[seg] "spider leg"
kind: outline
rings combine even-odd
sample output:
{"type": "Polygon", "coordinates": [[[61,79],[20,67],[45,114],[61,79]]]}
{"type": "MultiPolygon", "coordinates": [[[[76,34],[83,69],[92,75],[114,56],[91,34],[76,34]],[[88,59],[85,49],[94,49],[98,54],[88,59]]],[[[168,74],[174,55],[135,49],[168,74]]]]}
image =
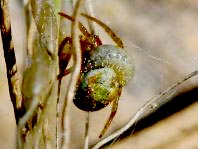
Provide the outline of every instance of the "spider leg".
{"type": "Polygon", "coordinates": [[[71,37],[65,37],[61,43],[59,47],[58,53],[59,59],[59,68],[60,74],[58,76],[59,79],[63,77],[64,75],[65,74],[65,75],[68,73],[65,73],[64,72],[66,68],[71,57],[71,45],[72,41],[71,37]]]}
{"type": "Polygon", "coordinates": [[[63,76],[65,76],[72,72],[73,71],[73,67],[69,67],[71,68],[66,69],[59,74],[57,78],[59,79],[57,80],[61,80],[63,76]]]}
{"type": "Polygon", "coordinates": [[[110,116],[109,117],[106,122],[106,123],[101,132],[99,136],[99,138],[101,138],[107,130],[111,123],[117,111],[119,98],[120,97],[122,88],[120,88],[118,92],[118,96],[116,98],[113,102],[113,103],[110,116]]]}
{"type": "MultiPolygon", "coordinates": [[[[90,34],[87,30],[85,26],[80,22],[79,23],[79,28],[81,32],[82,32],[84,36],[89,37],[90,35],[90,34]]],[[[58,14],[71,21],[74,21],[74,18],[73,17],[66,14],[62,12],[59,12],[58,14]]]]}
{"type": "Polygon", "coordinates": [[[112,39],[117,45],[119,47],[123,48],[124,46],[122,41],[113,31],[113,30],[104,23],[96,18],[83,13],[81,15],[88,19],[89,19],[95,22],[99,25],[109,34],[112,39]]]}

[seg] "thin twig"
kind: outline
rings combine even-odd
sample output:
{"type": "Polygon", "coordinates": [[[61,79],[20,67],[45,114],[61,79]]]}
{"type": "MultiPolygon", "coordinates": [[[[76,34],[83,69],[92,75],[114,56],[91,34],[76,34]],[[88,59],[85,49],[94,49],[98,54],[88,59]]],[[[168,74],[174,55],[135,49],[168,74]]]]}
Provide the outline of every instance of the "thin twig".
{"type": "Polygon", "coordinates": [[[60,121],[60,113],[59,115],[60,111],[60,94],[61,84],[61,80],[62,79],[58,80],[58,91],[57,95],[56,108],[56,149],[59,149],[60,131],[59,125],[60,121]]]}
{"type": "Polygon", "coordinates": [[[136,112],[126,125],[109,136],[100,141],[93,146],[92,145],[92,149],[98,149],[104,146],[106,145],[104,144],[108,144],[118,138],[124,133],[132,127],[137,123],[143,118],[147,116],[151,113],[153,112],[160,107],[168,102],[172,99],[171,95],[174,90],[175,89],[184,82],[197,75],[198,75],[198,70],[196,70],[186,76],[182,79],[177,82],[171,86],[155,97],[151,99],[136,112]]]}
{"type": "Polygon", "coordinates": [[[24,4],[23,3],[24,7],[25,18],[26,24],[26,33],[27,35],[26,36],[28,37],[30,26],[32,17],[31,12],[30,2],[29,1],[25,1],[23,2],[24,4]]]}
{"type": "MultiPolygon", "coordinates": [[[[60,140],[61,134],[60,136],[61,132],[60,121],[60,117],[62,117],[61,112],[62,110],[60,105],[62,104],[60,103],[64,103],[63,98],[61,101],[60,97],[61,85],[62,79],[62,75],[61,77],[58,81],[58,91],[57,95],[56,112],[56,148],[58,149],[60,147],[60,143],[61,139],[60,140]]],[[[60,49],[61,44],[65,37],[70,36],[71,36],[71,30],[70,26],[71,22],[66,22],[64,18],[62,17],[60,18],[59,29],[59,34],[58,39],[59,47],[60,49]]],[[[63,12],[68,13],[73,12],[73,0],[62,0],[61,5],[61,12],[63,12]]],[[[69,57],[67,64],[68,64],[70,59],[69,57]]],[[[59,76],[61,72],[59,68],[59,76]]],[[[68,50],[68,52],[72,52],[70,51],[68,50]]]]}
{"type": "MultiPolygon", "coordinates": [[[[28,42],[27,47],[27,62],[29,62],[29,61],[32,56],[32,51],[33,41],[36,29],[36,26],[33,20],[32,14],[31,11],[30,1],[26,1],[24,0],[24,8],[25,14],[26,26],[26,30],[27,44],[28,42]]],[[[26,65],[28,65],[27,63],[26,65]]]]}
{"type": "Polygon", "coordinates": [[[85,131],[85,138],[84,145],[84,149],[89,149],[89,122],[90,114],[88,111],[86,114],[86,118],[85,131]]]}
{"type": "Polygon", "coordinates": [[[75,5],[73,17],[75,18],[75,21],[72,22],[72,31],[71,29],[72,41],[73,58],[74,66],[74,70],[71,77],[70,82],[69,81],[70,86],[66,94],[65,102],[63,107],[62,122],[64,122],[63,129],[64,135],[62,145],[63,143],[63,148],[68,149],[69,149],[70,137],[70,119],[72,100],[73,100],[77,82],[79,78],[81,66],[81,50],[79,40],[79,31],[78,26],[80,14],[80,8],[84,1],[85,0],[78,0],[75,5]]]}
{"type": "MultiPolygon", "coordinates": [[[[89,149],[89,128],[90,114],[88,111],[86,115],[85,131],[84,147],[84,149],[89,149]]],[[[86,0],[84,6],[84,7],[86,14],[91,15],[89,16],[94,16],[94,15],[91,2],[88,0],[86,0]]],[[[88,19],[87,20],[89,27],[89,29],[92,34],[95,34],[95,27],[94,22],[93,22],[88,19]]]]}
{"type": "Polygon", "coordinates": [[[21,94],[19,78],[18,76],[17,69],[15,54],[12,37],[11,32],[11,25],[9,13],[8,0],[1,0],[0,12],[0,24],[2,40],[3,44],[4,56],[6,64],[7,72],[7,74],[9,89],[10,96],[14,109],[16,121],[18,124],[18,121],[22,113],[21,114],[22,102],[22,94],[21,94]]]}
{"type": "MultiPolygon", "coordinates": [[[[90,0],[86,0],[85,3],[84,7],[85,5],[85,10],[86,14],[88,14],[90,16],[94,17],[93,8],[93,7],[90,0]]],[[[89,27],[90,30],[92,34],[95,34],[95,26],[94,22],[90,21],[92,20],[87,19],[89,27]]]]}
{"type": "MultiPolygon", "coordinates": [[[[70,25],[71,27],[71,23],[70,21],[66,21],[65,18],[61,17],[60,17],[59,32],[59,46],[60,44],[65,37],[68,36],[68,37],[71,36],[71,30],[70,25]]],[[[62,5],[61,10],[61,12],[63,12],[67,14],[71,15],[73,11],[73,0],[62,0],[61,7],[62,5]]]]}
{"type": "Polygon", "coordinates": [[[18,146],[20,149],[23,148],[24,143],[23,140],[23,135],[22,137],[23,133],[23,128],[25,128],[25,126],[30,118],[32,117],[35,111],[39,104],[39,100],[38,97],[34,97],[31,103],[31,106],[30,107],[23,117],[19,120],[18,129],[18,134],[19,132],[18,139],[18,146]]]}

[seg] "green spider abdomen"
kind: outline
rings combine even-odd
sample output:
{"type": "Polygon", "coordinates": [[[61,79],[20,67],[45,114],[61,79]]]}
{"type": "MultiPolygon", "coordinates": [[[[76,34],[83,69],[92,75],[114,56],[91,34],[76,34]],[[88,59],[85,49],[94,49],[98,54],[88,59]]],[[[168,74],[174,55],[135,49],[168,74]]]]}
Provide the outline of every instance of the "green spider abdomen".
{"type": "Polygon", "coordinates": [[[110,68],[102,68],[98,69],[95,69],[83,74],[82,76],[82,80],[81,81],[74,100],[75,105],[81,109],[87,111],[95,111],[100,109],[104,107],[110,103],[115,97],[116,99],[118,88],[119,90],[119,84],[116,77],[116,73],[110,68]]]}
{"type": "Polygon", "coordinates": [[[100,45],[102,46],[98,46],[93,52],[90,57],[91,61],[95,62],[94,63],[94,67],[103,67],[107,68],[107,67],[112,69],[116,72],[120,85],[123,86],[133,77],[134,73],[134,64],[132,60],[123,49],[116,46],[110,45],[100,45]]]}
{"type": "Polygon", "coordinates": [[[94,49],[90,55],[89,61],[86,65],[86,71],[82,73],[76,93],[74,100],[74,104],[79,108],[82,110],[87,111],[96,111],[101,109],[109,104],[113,100],[119,96],[120,96],[119,92],[122,87],[132,78],[134,70],[134,66],[132,62],[124,51],[124,50],[115,46],[109,45],[102,45],[94,49]]]}

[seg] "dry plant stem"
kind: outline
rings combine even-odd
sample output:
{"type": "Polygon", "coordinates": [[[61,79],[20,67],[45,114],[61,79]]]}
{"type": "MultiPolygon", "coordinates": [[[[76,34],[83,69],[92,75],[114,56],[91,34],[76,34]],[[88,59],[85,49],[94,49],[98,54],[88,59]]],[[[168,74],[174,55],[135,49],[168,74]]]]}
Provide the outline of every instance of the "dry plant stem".
{"type": "Polygon", "coordinates": [[[37,144],[37,148],[41,148],[40,143],[41,137],[45,138],[44,139],[45,144],[45,148],[55,148],[53,147],[52,146],[51,140],[55,140],[49,137],[51,137],[49,130],[50,132],[50,125],[52,125],[48,123],[50,123],[50,121],[46,116],[49,112],[51,115],[51,110],[50,110],[53,106],[54,102],[55,103],[51,97],[53,96],[52,90],[56,87],[55,82],[50,90],[50,91],[47,96],[47,97],[45,98],[50,100],[46,100],[45,108],[40,111],[41,112],[39,120],[37,123],[36,127],[33,128],[33,134],[35,141],[35,147],[37,144]]]}
{"type": "Polygon", "coordinates": [[[73,16],[75,19],[76,20],[72,22],[71,38],[72,36],[72,49],[73,54],[74,70],[71,77],[70,82],[69,81],[70,86],[66,94],[65,103],[63,108],[62,121],[63,123],[64,121],[63,133],[64,131],[63,144],[63,148],[65,149],[69,149],[70,137],[70,118],[72,101],[74,97],[76,86],[77,83],[79,78],[81,66],[81,50],[79,40],[79,33],[78,26],[80,14],[80,6],[83,5],[84,0],[78,0],[74,9],[74,13],[73,16]]]}
{"type": "Polygon", "coordinates": [[[62,79],[58,80],[58,91],[57,95],[56,110],[56,149],[59,149],[59,144],[60,140],[59,142],[60,138],[61,137],[59,137],[61,133],[60,132],[59,123],[60,125],[59,121],[60,123],[60,94],[61,84],[61,80],[62,79]]]}
{"type": "Polygon", "coordinates": [[[35,34],[36,28],[36,26],[35,26],[31,12],[30,2],[28,1],[25,3],[24,1],[24,7],[26,23],[26,30],[27,44],[28,42],[27,47],[27,59],[31,57],[32,57],[32,51],[33,47],[31,46],[33,46],[32,42],[33,44],[33,39],[35,34]]]}
{"type": "Polygon", "coordinates": [[[32,117],[36,108],[38,107],[39,103],[39,98],[38,97],[34,97],[32,100],[30,107],[23,117],[19,120],[19,124],[18,125],[19,129],[22,129],[30,118],[32,117]]]}
{"type": "MultiPolygon", "coordinates": [[[[84,7],[85,5],[85,10],[86,14],[88,14],[90,16],[94,16],[92,4],[90,3],[93,3],[89,0],[86,0],[85,3],[84,7]]],[[[87,19],[90,31],[92,34],[95,34],[95,24],[91,21],[88,19],[87,19]]]]}
{"type": "Polygon", "coordinates": [[[29,119],[33,116],[35,110],[38,106],[39,105],[39,101],[38,97],[34,97],[31,103],[31,105],[27,112],[25,114],[20,120],[19,118],[18,129],[18,134],[22,136],[18,136],[18,143],[19,141],[18,147],[19,149],[23,148],[23,143],[22,139],[23,141],[22,134],[23,134],[22,130],[25,126],[25,125],[29,119]]]}
{"type": "Polygon", "coordinates": [[[32,52],[33,46],[35,44],[33,44],[35,36],[36,29],[35,22],[34,24],[33,19],[31,19],[31,21],[29,29],[27,35],[28,33],[27,38],[27,44],[28,42],[27,49],[27,59],[26,57],[27,61],[26,65],[28,66],[31,62],[33,51],[32,52]]]}
{"type": "Polygon", "coordinates": [[[89,149],[89,122],[90,114],[88,111],[86,114],[86,118],[85,131],[85,138],[84,145],[84,149],[89,149]]]}
{"type": "Polygon", "coordinates": [[[31,10],[30,6],[30,2],[29,1],[25,2],[24,0],[24,8],[25,16],[26,26],[26,30],[27,36],[28,38],[28,34],[31,21],[31,12],[30,8],[31,10]]]}
{"type": "MultiPolygon", "coordinates": [[[[84,145],[84,149],[89,149],[89,128],[90,114],[88,111],[86,116],[85,131],[85,136],[84,145]]],[[[84,6],[86,14],[91,15],[89,16],[94,16],[91,2],[89,0],[85,0],[85,2],[84,6]]],[[[90,32],[93,34],[95,34],[95,27],[93,22],[87,19],[89,27],[90,32]]]]}
{"type": "Polygon", "coordinates": [[[123,127],[109,136],[100,141],[91,148],[94,149],[98,149],[111,142],[115,139],[119,138],[118,137],[129,129],[140,121],[143,117],[147,116],[151,113],[153,112],[158,108],[165,104],[171,100],[173,94],[172,91],[178,87],[181,84],[187,80],[188,80],[193,77],[197,75],[198,75],[198,70],[196,70],[186,76],[182,79],[177,82],[171,86],[155,97],[151,99],[137,111],[127,124],[123,127]]]}
{"type": "MultiPolygon", "coordinates": [[[[56,111],[56,148],[58,149],[60,146],[60,136],[61,132],[60,127],[61,129],[60,124],[61,110],[62,112],[60,105],[62,103],[64,103],[63,98],[61,101],[60,97],[60,93],[61,87],[62,75],[61,77],[58,81],[58,91],[57,96],[58,94],[57,98],[56,109],[57,113],[56,111]]],[[[66,36],[71,36],[71,30],[69,26],[70,26],[70,22],[66,22],[64,18],[62,17],[60,17],[59,32],[58,41],[59,45],[60,47],[60,45],[66,36]]],[[[68,13],[73,11],[73,0],[62,0],[61,5],[62,6],[61,9],[62,12],[68,13]]],[[[69,62],[70,58],[69,60],[68,58],[68,64],[69,62]]],[[[68,52],[70,52],[69,50],[68,52]]]]}
{"type": "MultiPolygon", "coordinates": [[[[45,102],[42,104],[44,108],[42,109],[39,108],[40,101],[39,103],[40,98],[38,97],[39,98],[34,97],[31,103],[31,105],[24,117],[23,116],[24,121],[26,120],[25,124],[26,124],[28,120],[33,117],[35,112],[38,116],[39,114],[39,119],[38,119],[36,124],[29,133],[28,135],[30,135],[30,132],[32,137],[28,138],[29,140],[26,139],[24,143],[24,148],[32,147],[35,148],[50,148],[50,149],[55,147],[55,142],[53,138],[55,138],[55,135],[52,135],[50,131],[52,131],[52,127],[53,127],[56,125],[52,126],[50,118],[48,117],[49,115],[53,117],[55,116],[52,112],[52,108],[54,108],[55,101],[53,96],[56,95],[56,91],[53,92],[54,88],[57,88],[56,82],[54,82],[51,87],[49,93],[48,92],[45,98],[45,102]],[[25,118],[28,112],[30,113],[29,118],[25,118]],[[43,139],[44,144],[41,143],[41,140],[43,139]],[[30,138],[32,142],[30,143],[27,142],[30,141],[30,138]]],[[[25,126],[24,124],[23,127],[25,126]]]]}
{"type": "MultiPolygon", "coordinates": [[[[71,36],[71,27],[70,29],[71,22],[67,21],[65,21],[65,18],[61,17],[60,17],[59,32],[59,45],[66,36],[71,36]]],[[[61,12],[64,12],[66,14],[72,14],[73,12],[73,0],[62,0],[61,6],[62,4],[61,12]]]]}
{"type": "Polygon", "coordinates": [[[16,61],[14,49],[11,32],[11,25],[9,13],[8,1],[6,0],[1,0],[0,12],[0,24],[2,40],[3,44],[4,56],[6,64],[7,71],[7,75],[9,88],[10,97],[14,108],[15,116],[17,123],[20,116],[20,111],[22,107],[22,97],[20,88],[20,84],[17,71],[16,61]]]}

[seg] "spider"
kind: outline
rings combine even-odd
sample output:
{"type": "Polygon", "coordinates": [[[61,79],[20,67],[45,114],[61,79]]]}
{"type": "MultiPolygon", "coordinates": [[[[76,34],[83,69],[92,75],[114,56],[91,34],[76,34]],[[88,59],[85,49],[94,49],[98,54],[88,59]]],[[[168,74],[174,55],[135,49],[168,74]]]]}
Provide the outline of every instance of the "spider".
{"type": "MultiPolygon", "coordinates": [[[[133,76],[133,63],[129,60],[127,55],[122,48],[124,48],[122,40],[113,32],[113,30],[104,23],[96,18],[83,13],[82,16],[96,23],[104,29],[116,44],[116,46],[110,45],[104,45],[98,35],[89,32],[83,24],[79,21],[79,28],[82,34],[80,34],[80,43],[82,55],[81,73],[80,76],[81,76],[77,85],[75,96],[73,100],[74,104],[80,109],[87,112],[92,111],[96,111],[101,109],[105,107],[112,102],[113,102],[111,113],[106,123],[99,136],[102,137],[110,125],[117,111],[119,98],[121,95],[122,87],[125,85],[129,78],[133,76]]],[[[67,51],[72,49],[72,41],[71,37],[65,37],[61,43],[59,47],[59,67],[60,73],[58,77],[60,79],[65,75],[72,71],[72,69],[66,69],[69,60],[72,54],[67,51]]],[[[74,22],[74,18],[62,12],[59,12],[59,15],[74,22]]]]}

